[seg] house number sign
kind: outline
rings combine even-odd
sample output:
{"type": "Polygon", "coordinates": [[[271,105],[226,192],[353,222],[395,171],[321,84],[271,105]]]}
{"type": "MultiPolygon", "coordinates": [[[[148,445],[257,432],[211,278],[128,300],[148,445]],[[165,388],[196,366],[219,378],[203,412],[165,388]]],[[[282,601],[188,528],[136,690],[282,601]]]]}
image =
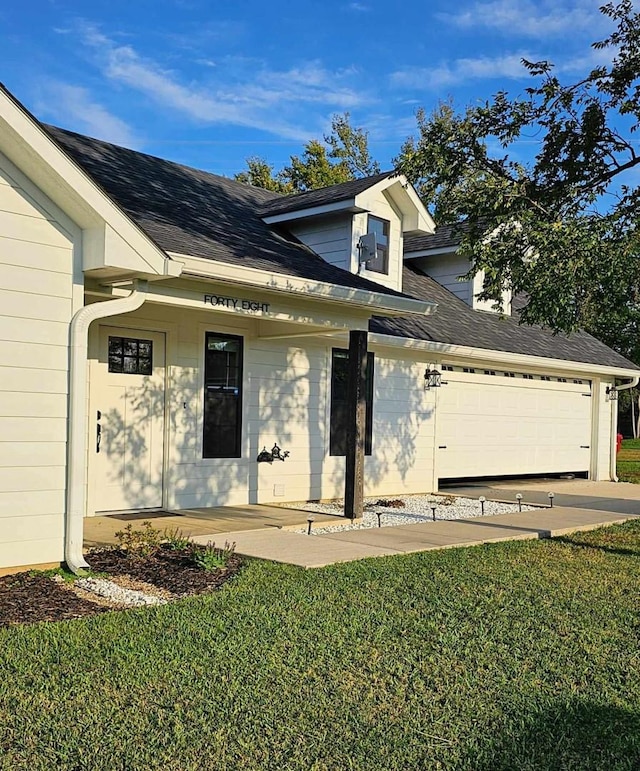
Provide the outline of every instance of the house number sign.
{"type": "Polygon", "coordinates": [[[245,299],[216,295],[204,294],[204,303],[216,307],[224,307],[229,309],[250,311],[253,312],[261,312],[265,313],[269,311],[270,303],[263,303],[245,299]]]}

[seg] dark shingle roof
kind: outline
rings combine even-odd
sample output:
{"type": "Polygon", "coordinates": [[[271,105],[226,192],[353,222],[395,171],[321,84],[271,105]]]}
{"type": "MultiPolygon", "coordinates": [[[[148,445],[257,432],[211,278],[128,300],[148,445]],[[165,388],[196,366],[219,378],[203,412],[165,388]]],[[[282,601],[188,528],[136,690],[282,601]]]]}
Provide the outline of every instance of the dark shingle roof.
{"type": "MultiPolygon", "coordinates": [[[[241,184],[235,181],[56,128],[44,126],[66,153],[123,209],[126,214],[164,250],[359,289],[397,296],[401,294],[329,264],[304,245],[267,226],[260,217],[259,208],[270,201],[289,200],[271,192],[241,184]]],[[[634,365],[586,333],[578,333],[568,338],[537,327],[519,326],[516,319],[473,310],[434,280],[411,268],[404,268],[403,295],[438,303],[437,312],[430,316],[372,320],[371,331],[404,337],[603,365],[639,369],[634,365]]],[[[388,175],[375,177],[335,186],[348,198],[388,175]]],[[[411,244],[434,236],[407,239],[411,244]]],[[[312,192],[327,195],[328,189],[312,192]]]]}
{"type": "Polygon", "coordinates": [[[407,255],[412,252],[417,252],[434,249],[442,249],[456,246],[460,243],[462,235],[469,226],[465,223],[461,223],[456,225],[437,226],[434,234],[410,236],[406,236],[404,240],[404,253],[407,255]]]}
{"type": "Polygon", "coordinates": [[[306,246],[265,224],[258,213],[259,207],[271,199],[280,197],[271,192],[242,184],[236,181],[50,126],[43,126],[58,144],[104,191],[163,250],[342,286],[396,296],[401,294],[329,264],[306,246]]]}
{"type": "Polygon", "coordinates": [[[306,209],[347,200],[366,190],[375,184],[393,175],[394,172],[387,172],[376,175],[353,180],[323,188],[277,198],[263,204],[260,211],[261,216],[272,216],[306,209]]]}
{"type": "Polygon", "coordinates": [[[390,319],[374,318],[370,324],[370,331],[390,335],[484,349],[630,369],[640,368],[587,333],[579,332],[569,336],[560,334],[555,335],[549,330],[536,326],[519,325],[516,316],[503,317],[491,312],[475,311],[433,279],[421,273],[415,268],[406,265],[403,276],[403,289],[414,297],[427,299],[439,303],[436,312],[428,317],[407,317],[390,319]]]}

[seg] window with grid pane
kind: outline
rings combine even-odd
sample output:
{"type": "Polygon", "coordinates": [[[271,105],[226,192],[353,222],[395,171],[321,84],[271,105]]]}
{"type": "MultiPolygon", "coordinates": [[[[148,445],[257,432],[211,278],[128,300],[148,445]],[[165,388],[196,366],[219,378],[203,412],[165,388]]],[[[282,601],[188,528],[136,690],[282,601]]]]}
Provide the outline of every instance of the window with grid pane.
{"type": "Polygon", "coordinates": [[[241,337],[217,334],[207,332],[205,343],[203,454],[203,458],[232,458],[241,456],[242,386],[242,374],[243,342],[241,337]]]}
{"type": "Polygon", "coordinates": [[[138,339],[123,337],[109,336],[108,345],[108,372],[115,373],[138,375],[152,375],[153,344],[151,340],[138,339]]]}

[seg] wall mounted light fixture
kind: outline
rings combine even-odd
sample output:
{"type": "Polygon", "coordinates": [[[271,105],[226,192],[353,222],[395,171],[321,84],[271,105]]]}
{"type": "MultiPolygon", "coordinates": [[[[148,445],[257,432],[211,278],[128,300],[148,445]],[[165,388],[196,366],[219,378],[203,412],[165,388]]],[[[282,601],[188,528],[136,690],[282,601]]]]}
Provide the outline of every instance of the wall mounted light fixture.
{"type": "Polygon", "coordinates": [[[616,401],[618,398],[618,391],[615,386],[606,386],[606,396],[608,401],[616,401]]]}
{"type": "Polygon", "coordinates": [[[442,380],[442,373],[436,369],[435,363],[429,363],[424,376],[424,391],[429,390],[432,388],[437,388],[441,386],[442,380]]]}

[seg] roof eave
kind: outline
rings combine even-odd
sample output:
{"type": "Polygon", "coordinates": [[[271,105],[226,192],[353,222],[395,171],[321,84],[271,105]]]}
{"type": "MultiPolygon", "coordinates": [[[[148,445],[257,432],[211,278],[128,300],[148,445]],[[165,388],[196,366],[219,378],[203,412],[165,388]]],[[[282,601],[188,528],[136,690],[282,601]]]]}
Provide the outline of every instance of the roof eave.
{"type": "Polygon", "coordinates": [[[501,363],[517,366],[536,368],[543,370],[574,372],[584,374],[603,375],[621,378],[630,378],[640,375],[640,370],[615,366],[581,362],[571,360],[546,357],[458,345],[378,333],[370,333],[370,342],[383,346],[429,352],[444,357],[459,357],[479,361],[501,363]]]}
{"type": "Polygon", "coordinates": [[[280,274],[177,253],[170,253],[171,258],[182,263],[182,276],[219,281],[237,285],[250,287],[292,296],[311,297],[329,302],[369,309],[373,314],[393,317],[411,315],[425,316],[433,313],[437,307],[436,303],[404,296],[389,295],[364,289],[358,289],[284,274],[280,274]]]}
{"type": "Polygon", "coordinates": [[[357,197],[352,197],[342,201],[338,201],[328,204],[303,208],[271,215],[265,215],[261,218],[266,224],[271,225],[305,219],[320,216],[343,213],[359,213],[367,210],[358,206],[356,201],[357,197]]]}

